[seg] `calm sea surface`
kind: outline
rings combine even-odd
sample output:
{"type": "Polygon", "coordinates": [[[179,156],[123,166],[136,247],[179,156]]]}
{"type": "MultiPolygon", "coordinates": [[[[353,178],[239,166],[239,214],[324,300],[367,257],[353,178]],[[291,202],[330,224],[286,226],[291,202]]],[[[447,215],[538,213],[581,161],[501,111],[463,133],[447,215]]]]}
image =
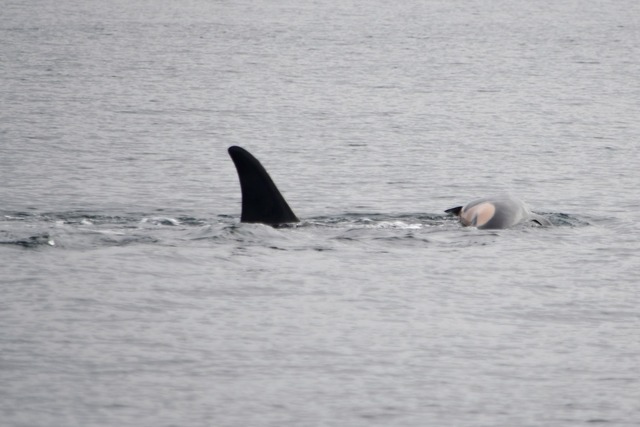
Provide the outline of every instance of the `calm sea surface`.
{"type": "Polygon", "coordinates": [[[5,426],[533,426],[640,426],[640,3],[634,0],[586,2],[528,1],[142,1],[0,0],[0,425],[5,426]],[[239,223],[241,189],[226,148],[240,144],[261,160],[302,222],[286,229],[239,223]],[[442,211],[480,197],[503,193],[516,195],[555,224],[552,228],[523,226],[495,232],[464,228],[442,211]]]}

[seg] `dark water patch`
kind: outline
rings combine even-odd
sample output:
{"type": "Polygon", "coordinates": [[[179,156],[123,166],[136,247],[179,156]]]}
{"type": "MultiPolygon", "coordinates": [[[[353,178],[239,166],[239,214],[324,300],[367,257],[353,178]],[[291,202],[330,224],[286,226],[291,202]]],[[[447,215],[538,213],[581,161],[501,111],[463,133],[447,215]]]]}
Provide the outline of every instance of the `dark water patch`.
{"type": "Polygon", "coordinates": [[[215,226],[210,224],[204,226],[197,230],[191,235],[190,240],[196,241],[201,240],[214,240],[225,239],[234,232],[235,225],[223,225],[215,226]]]}
{"type": "Polygon", "coordinates": [[[587,219],[572,215],[564,213],[538,213],[548,219],[552,224],[553,226],[562,227],[583,227],[591,225],[587,219]]]}
{"type": "Polygon", "coordinates": [[[385,244],[402,245],[425,245],[432,244],[433,240],[423,236],[419,236],[413,233],[404,233],[400,235],[393,235],[381,236],[373,237],[371,240],[377,243],[385,244]]]}
{"type": "Polygon", "coordinates": [[[68,212],[47,212],[39,214],[35,214],[30,218],[34,221],[55,222],[61,221],[65,224],[102,225],[107,224],[122,225],[131,224],[140,220],[136,216],[118,215],[113,215],[79,211],[70,211],[68,212]]]}
{"type": "Polygon", "coordinates": [[[116,237],[112,236],[104,236],[99,240],[100,246],[126,246],[134,244],[150,244],[159,243],[160,240],[151,236],[120,236],[116,237]]]}
{"type": "Polygon", "coordinates": [[[202,226],[207,224],[208,223],[206,220],[194,217],[188,216],[180,216],[176,219],[180,222],[180,224],[188,226],[202,226]]]}
{"type": "Polygon", "coordinates": [[[2,215],[2,220],[5,221],[23,221],[28,219],[33,216],[33,214],[26,212],[3,212],[2,215]]]}
{"type": "Polygon", "coordinates": [[[446,247],[461,248],[480,246],[485,246],[494,243],[501,236],[501,232],[496,231],[480,230],[470,229],[465,229],[463,233],[453,233],[449,234],[443,238],[438,240],[439,245],[446,247]]]}
{"type": "MultiPolygon", "coordinates": [[[[0,213],[0,221],[22,221],[36,223],[62,222],[63,224],[74,225],[89,225],[102,226],[109,225],[133,227],[137,227],[140,223],[144,223],[162,226],[174,226],[178,225],[193,226],[201,226],[209,223],[209,220],[188,215],[166,216],[160,216],[144,213],[111,214],[82,211],[67,211],[65,212],[4,212],[0,213]]],[[[220,219],[226,219],[222,215],[220,219]]]]}
{"type": "Polygon", "coordinates": [[[35,235],[23,238],[17,238],[4,240],[0,240],[0,245],[16,246],[26,248],[36,248],[42,246],[55,246],[55,243],[48,233],[42,233],[44,234],[35,235]]]}
{"type": "Polygon", "coordinates": [[[5,212],[0,215],[0,225],[8,230],[4,235],[0,232],[0,244],[33,247],[44,245],[55,246],[60,249],[83,249],[140,244],[177,244],[181,241],[190,240],[194,237],[203,237],[200,230],[211,221],[193,216],[152,216],[144,213],[122,214],[76,211],[64,212],[5,212]]]}
{"type": "Polygon", "coordinates": [[[272,227],[267,225],[259,224],[235,223],[237,224],[211,224],[201,228],[188,238],[193,241],[208,240],[223,244],[231,243],[246,246],[260,246],[278,248],[280,249],[280,245],[275,243],[285,242],[290,238],[285,231],[292,228],[272,227]]]}

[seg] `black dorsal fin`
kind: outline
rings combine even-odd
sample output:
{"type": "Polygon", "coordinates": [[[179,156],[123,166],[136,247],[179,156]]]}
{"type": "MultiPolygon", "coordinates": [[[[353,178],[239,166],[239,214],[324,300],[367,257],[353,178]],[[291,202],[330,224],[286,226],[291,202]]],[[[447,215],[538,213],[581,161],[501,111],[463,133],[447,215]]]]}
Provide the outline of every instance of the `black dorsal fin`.
{"type": "Polygon", "coordinates": [[[454,215],[459,216],[463,206],[459,206],[445,210],[445,213],[448,213],[454,215]]]}
{"type": "Polygon", "coordinates": [[[231,146],[228,151],[235,165],[240,181],[242,196],[242,207],[241,222],[275,225],[286,223],[300,222],[281,194],[265,169],[256,158],[243,148],[236,146],[231,146]]]}

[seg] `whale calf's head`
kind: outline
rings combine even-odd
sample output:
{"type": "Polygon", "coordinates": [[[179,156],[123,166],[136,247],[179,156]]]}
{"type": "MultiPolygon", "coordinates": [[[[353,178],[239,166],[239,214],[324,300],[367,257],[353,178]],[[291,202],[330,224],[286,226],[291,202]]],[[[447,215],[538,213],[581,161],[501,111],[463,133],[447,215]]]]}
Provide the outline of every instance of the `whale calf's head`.
{"type": "Polygon", "coordinates": [[[496,207],[493,203],[487,202],[483,202],[472,206],[465,206],[460,213],[460,221],[466,226],[482,227],[489,223],[496,213],[496,207]]]}
{"type": "Polygon", "coordinates": [[[482,229],[501,229],[511,227],[531,217],[530,212],[524,203],[517,199],[507,196],[499,196],[501,197],[488,198],[475,200],[464,206],[460,206],[446,210],[445,212],[459,216],[461,223],[465,226],[472,226],[482,229]]]}

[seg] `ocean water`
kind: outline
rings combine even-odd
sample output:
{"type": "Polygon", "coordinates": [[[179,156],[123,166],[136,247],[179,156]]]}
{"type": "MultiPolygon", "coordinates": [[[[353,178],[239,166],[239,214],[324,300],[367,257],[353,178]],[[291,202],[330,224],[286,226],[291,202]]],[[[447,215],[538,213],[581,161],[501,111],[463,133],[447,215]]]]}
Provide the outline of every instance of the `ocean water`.
{"type": "Polygon", "coordinates": [[[528,426],[640,425],[640,175],[640,34],[638,2],[466,1],[344,2],[316,1],[20,1],[0,0],[0,50],[0,422],[1,426],[528,426]],[[282,228],[240,223],[240,187],[226,149],[240,144],[261,160],[302,223],[282,228]],[[555,225],[549,228],[523,225],[505,231],[465,228],[443,211],[485,195],[515,194],[555,225]]]}

